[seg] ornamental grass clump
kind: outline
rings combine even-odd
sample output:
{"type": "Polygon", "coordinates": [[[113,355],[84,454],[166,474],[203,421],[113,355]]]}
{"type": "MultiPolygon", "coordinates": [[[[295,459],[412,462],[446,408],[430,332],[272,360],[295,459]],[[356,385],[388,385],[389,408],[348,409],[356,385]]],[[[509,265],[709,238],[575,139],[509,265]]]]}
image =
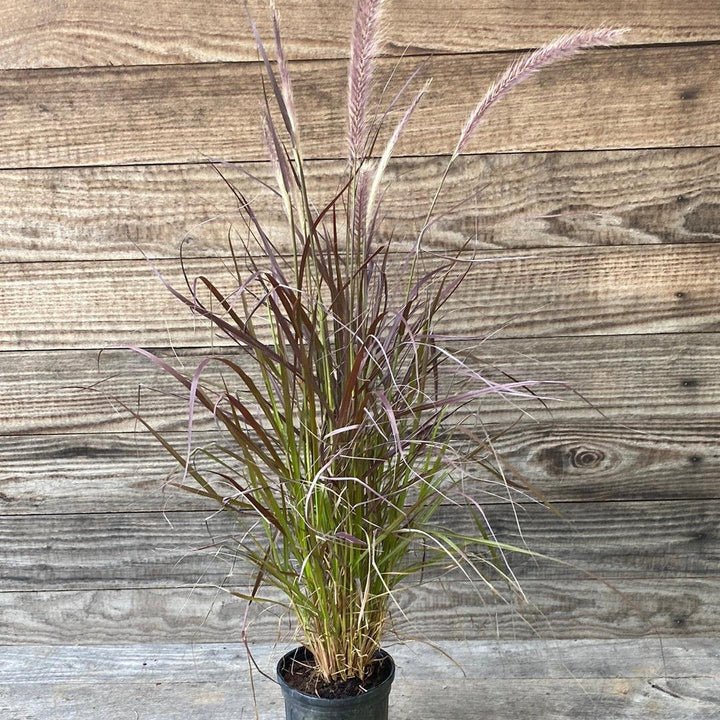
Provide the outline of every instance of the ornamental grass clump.
{"type": "Polygon", "coordinates": [[[423,578],[433,566],[456,571],[483,591],[506,585],[520,591],[507,556],[528,550],[503,543],[487,522],[482,500],[490,495],[510,500],[529,489],[507,478],[476,413],[479,400],[492,395],[513,402],[539,398],[538,382],[483,372],[459,339],[441,333],[442,311],[474,264],[466,248],[449,258],[428,252],[422,240],[437,217],[438,199],[452,167],[492,105],[537,69],[585,48],[615,42],[620,32],[604,29],[570,34],[512,64],[470,113],[409,251],[399,252],[381,231],[385,172],[397,143],[427,91],[428,82],[410,93],[414,75],[388,104],[395,114],[394,127],[385,129],[392,114],[372,112],[382,8],[381,0],[357,0],[349,61],[347,162],[334,195],[319,204],[310,192],[290,74],[273,6],[274,56],[272,60],[250,19],[266,78],[263,120],[268,157],[275,174],[274,195],[284,211],[293,252],[283,256],[243,192],[218,172],[236,197],[244,225],[227,252],[235,286],[227,293],[208,277],[188,278],[187,291],[169,290],[235,347],[205,356],[192,374],[184,374],[151,353],[135,347],[186,388],[189,406],[187,447],[178,448],[140,418],[179,464],[179,487],[217,502],[221,508],[236,515],[243,528],[233,550],[255,570],[253,589],[237,594],[251,602],[278,601],[263,596],[262,586],[278,587],[296,618],[299,639],[311,652],[324,681],[363,678],[382,640],[391,608],[403,610],[397,586],[411,576],[423,578]],[[214,419],[218,437],[208,446],[195,446],[192,423],[202,408],[214,419]],[[470,525],[440,519],[443,505],[472,518],[470,525]]]}

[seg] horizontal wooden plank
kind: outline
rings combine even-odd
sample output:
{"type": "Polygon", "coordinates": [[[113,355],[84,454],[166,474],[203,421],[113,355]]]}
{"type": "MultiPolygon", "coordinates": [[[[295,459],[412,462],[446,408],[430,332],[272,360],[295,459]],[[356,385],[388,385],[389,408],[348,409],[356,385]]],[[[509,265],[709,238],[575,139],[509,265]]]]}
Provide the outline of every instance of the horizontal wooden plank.
{"type": "MultiPolygon", "coordinates": [[[[444,308],[437,327],[450,335],[528,338],[554,336],[708,332],[720,330],[720,242],[687,245],[637,246],[617,248],[546,249],[528,252],[516,251],[476,254],[474,266],[444,308]]],[[[170,294],[144,260],[133,262],[12,263],[3,268],[4,280],[0,301],[0,344],[5,350],[91,348],[128,345],[190,347],[211,345],[211,335],[204,321],[194,319],[189,309],[170,294]]],[[[227,294],[238,288],[224,259],[199,259],[185,264],[190,278],[201,275],[211,278],[227,294]]],[[[399,256],[389,268],[391,303],[402,304],[407,284],[399,278],[405,256],[399,256]]],[[[178,261],[158,261],[157,267],[172,286],[186,291],[178,261]]],[[[214,344],[228,344],[220,338],[214,344]]]]}
{"type": "MultiPolygon", "coordinates": [[[[713,147],[627,151],[606,151],[468,156],[460,159],[440,199],[438,212],[444,215],[425,235],[425,246],[434,250],[455,250],[471,238],[471,245],[481,249],[596,246],[662,243],[716,242],[720,240],[720,150],[713,147]],[[480,188],[477,196],[464,203],[472,188],[480,188]]],[[[150,258],[177,258],[181,238],[192,237],[184,251],[194,256],[226,254],[228,229],[239,221],[234,198],[209,166],[185,165],[20,170],[0,172],[0,219],[4,232],[0,261],[18,261],[138,259],[138,245],[150,258]]],[[[383,200],[385,221],[381,234],[399,249],[408,249],[421,222],[423,209],[439,183],[443,165],[436,159],[404,158],[392,162],[387,174],[389,184],[383,200]]],[[[283,212],[274,197],[230,166],[223,168],[229,179],[251,196],[254,208],[276,245],[285,252],[290,249],[283,212]]],[[[308,180],[317,203],[333,198],[345,168],[343,161],[311,161],[308,180]]],[[[264,162],[251,165],[252,173],[272,184],[271,171],[264,162]]]]}
{"type": "MultiPolygon", "coordinates": [[[[38,590],[188,586],[198,583],[252,585],[253,571],[233,557],[233,534],[242,530],[227,517],[199,512],[180,513],[78,514],[0,517],[0,537],[4,548],[0,579],[3,590],[38,590]]],[[[677,501],[555,504],[558,515],[536,505],[516,507],[517,519],[507,506],[489,505],[484,508],[489,522],[499,540],[559,559],[560,563],[517,554],[512,556],[512,565],[520,579],[582,578],[588,573],[608,579],[631,578],[715,577],[720,556],[719,526],[720,501],[706,501],[677,501]]],[[[437,520],[475,533],[475,525],[459,509],[444,508],[437,520]]],[[[430,570],[436,577],[441,569],[430,570]]]]}
{"type": "Polygon", "coordinates": [[[581,501],[715,498],[720,492],[719,474],[720,452],[717,445],[720,438],[720,429],[696,414],[693,419],[681,423],[656,421],[638,423],[635,427],[599,423],[586,426],[574,423],[565,425],[559,423],[527,424],[504,434],[495,443],[496,451],[519,476],[527,478],[549,499],[581,501]]]}
{"type": "MultiPolygon", "coordinates": [[[[393,717],[440,717],[450,720],[466,719],[468,707],[481,707],[488,717],[505,720],[526,716],[542,720],[573,720],[601,717],[622,720],[643,720],[654,717],[678,720],[707,720],[717,714],[717,674],[701,673],[676,677],[643,672],[658,661],[659,649],[642,658],[631,650],[628,656],[641,662],[625,677],[598,670],[622,658],[623,646],[606,647],[596,667],[585,676],[571,673],[559,678],[547,677],[541,666],[537,677],[513,677],[512,670],[497,677],[476,677],[474,669],[483,666],[502,669],[532,653],[532,665],[545,656],[542,645],[534,644],[522,649],[501,644],[490,646],[454,643],[448,646],[449,653],[463,657],[466,676],[439,654],[417,646],[390,648],[397,657],[398,670],[390,701],[393,717]]],[[[52,706],[54,716],[67,720],[96,719],[98,707],[111,720],[136,716],[189,720],[211,717],[221,720],[257,716],[265,720],[280,720],[284,715],[280,692],[274,684],[258,676],[253,690],[245,670],[246,655],[237,644],[226,646],[220,654],[215,648],[169,646],[150,650],[144,647],[108,648],[103,652],[89,652],[87,648],[34,648],[5,650],[6,664],[24,660],[29,670],[20,681],[0,683],[0,708],[19,720],[41,720],[52,706]],[[119,670],[110,681],[95,678],[109,675],[102,668],[119,670]],[[209,664],[213,666],[212,680],[202,679],[209,664]]],[[[255,648],[261,666],[270,669],[283,648],[255,648]]],[[[695,647],[689,641],[683,649],[695,647]]]]}
{"type": "MultiPolygon", "coordinates": [[[[0,74],[1,121],[0,126],[0,168],[198,161],[208,156],[247,161],[266,158],[258,116],[261,86],[257,64],[201,64],[124,68],[7,70],[0,74]]],[[[720,141],[720,49],[716,44],[649,48],[616,48],[590,52],[530,81],[494,111],[466,151],[496,152],[633,148],[717,145],[720,141]]],[[[398,155],[452,153],[464,121],[491,80],[516,56],[508,54],[435,55],[420,74],[433,77],[432,86],[398,147],[398,155]]],[[[306,157],[345,157],[345,111],[346,63],[339,61],[294,63],[295,92],[306,157]]],[[[388,92],[392,92],[418,61],[410,58],[403,59],[388,92]]],[[[386,59],[378,74],[388,74],[397,61],[386,59]]]]}
{"type": "MultiPolygon", "coordinates": [[[[658,634],[665,638],[716,637],[720,631],[720,578],[615,579],[611,588],[593,579],[525,580],[522,585],[529,601],[503,602],[489,596],[479,597],[476,589],[461,580],[429,583],[407,588],[398,595],[408,619],[404,619],[391,607],[393,620],[389,635],[404,641],[419,637],[434,641],[495,639],[510,640],[543,638],[548,641],[582,638],[629,639],[643,647],[643,636],[654,642],[658,634]]],[[[137,643],[222,643],[241,636],[245,603],[215,588],[202,585],[194,588],[134,588],[52,591],[0,591],[0,612],[4,620],[0,629],[0,644],[77,644],[81,645],[137,643]]],[[[279,633],[288,637],[293,626],[291,618],[258,606],[251,614],[249,637],[253,642],[274,640],[279,633]]]]}
{"type": "MultiPolygon", "coordinates": [[[[537,638],[525,641],[496,639],[483,641],[451,640],[440,645],[455,662],[417,641],[398,643],[389,640],[387,646],[396,661],[398,681],[403,682],[422,679],[437,671],[448,679],[492,680],[645,678],[649,677],[712,678],[720,672],[720,659],[711,638],[651,638],[631,640],[553,640],[537,638]]],[[[125,684],[155,681],[163,683],[170,681],[222,682],[230,675],[243,673],[249,651],[239,640],[229,638],[223,643],[198,642],[193,645],[176,642],[159,645],[140,643],[101,645],[92,647],[38,645],[0,648],[0,685],[14,684],[38,685],[55,682],[70,683],[77,686],[101,682],[125,684]]],[[[267,641],[250,643],[250,650],[260,669],[272,673],[278,658],[296,644],[286,637],[275,643],[267,641]]]]}
{"type": "MultiPolygon", "coordinates": [[[[175,491],[165,492],[162,487],[175,462],[149,434],[139,433],[78,434],[35,436],[0,436],[0,507],[3,514],[41,513],[48,514],[66,512],[70,507],[76,512],[95,511],[100,505],[105,512],[124,512],[198,509],[203,505],[189,493],[175,491]]],[[[183,443],[183,434],[175,433],[172,440],[179,446],[183,443]]],[[[201,442],[204,433],[197,438],[201,442]]]]}
{"type": "MultiPolygon", "coordinates": [[[[219,0],[193,1],[165,0],[148,5],[137,0],[113,0],[101,7],[91,0],[80,0],[66,5],[40,0],[31,6],[15,5],[6,0],[1,5],[0,64],[4,67],[52,67],[255,60],[256,53],[242,8],[219,0]]],[[[540,6],[520,0],[512,0],[501,5],[482,5],[476,0],[425,0],[392,0],[385,7],[386,53],[415,52],[467,52],[534,47],[569,29],[606,23],[633,28],[628,43],[698,42],[720,39],[720,27],[712,0],[693,4],[672,4],[664,0],[648,0],[640,4],[608,0],[601,11],[579,0],[552,0],[540,6]]],[[[352,1],[347,0],[304,3],[300,0],[284,0],[280,4],[287,53],[294,58],[312,59],[348,56],[352,1]]],[[[249,5],[264,37],[270,39],[265,2],[250,0],[249,5]]]]}
{"type": "MultiPolygon", "coordinates": [[[[495,720],[515,720],[520,715],[540,720],[589,720],[600,717],[616,720],[646,720],[653,717],[677,720],[709,720],[717,710],[717,678],[695,678],[665,681],[661,678],[571,681],[567,680],[521,680],[512,682],[512,688],[495,680],[484,681],[454,680],[450,682],[433,672],[433,677],[398,683],[390,699],[391,717],[441,717],[445,720],[466,720],[468,708],[482,707],[483,713],[495,720]]],[[[59,720],[95,720],[99,707],[107,720],[122,720],[139,717],[167,720],[203,720],[211,715],[214,720],[236,720],[237,716],[265,720],[283,720],[285,713],[279,692],[269,681],[256,682],[256,702],[248,681],[236,679],[237,672],[227,674],[234,679],[210,683],[168,681],[160,684],[140,682],[126,685],[108,684],[20,684],[0,687],[0,710],[15,720],[44,720],[50,706],[59,720]]]]}
{"type": "MultiPolygon", "coordinates": [[[[495,442],[496,453],[503,459],[506,470],[530,481],[549,501],[647,500],[670,499],[720,499],[720,452],[718,448],[720,424],[693,417],[682,420],[643,422],[641,433],[603,422],[562,424],[549,422],[525,423],[505,431],[495,442]]],[[[148,433],[132,433],[99,433],[32,436],[0,436],[0,511],[3,515],[75,512],[127,512],[212,508],[194,495],[163,487],[175,463],[148,433]]],[[[185,433],[170,433],[170,441],[180,449],[186,442],[185,433]]],[[[214,438],[211,432],[196,432],[195,444],[200,446],[214,438]]]]}
{"type": "MultiPolygon", "coordinates": [[[[714,415],[720,398],[720,380],[716,371],[720,360],[718,334],[709,333],[673,335],[558,338],[488,341],[483,347],[483,362],[519,377],[564,382],[571,390],[555,384],[545,388],[547,394],[557,398],[547,413],[533,401],[524,406],[536,420],[575,424],[599,421],[604,416],[609,422],[629,426],[629,436],[641,437],[647,423],[665,422],[671,428],[676,422],[697,423],[714,415]]],[[[137,429],[129,413],[111,402],[113,397],[124,400],[163,431],[187,431],[187,400],[167,395],[181,388],[168,380],[148,361],[127,350],[111,350],[98,355],[96,351],[61,351],[49,353],[0,352],[0,435],[117,432],[137,429]]],[[[523,416],[517,406],[487,398],[481,408],[483,422],[497,425],[516,421],[523,416]]],[[[178,354],[179,363],[171,351],[157,351],[163,358],[191,375],[203,356],[203,351],[184,350],[178,354]]],[[[210,427],[209,420],[198,412],[195,423],[198,430],[210,427]]],[[[523,428],[533,420],[525,418],[523,428]]]]}

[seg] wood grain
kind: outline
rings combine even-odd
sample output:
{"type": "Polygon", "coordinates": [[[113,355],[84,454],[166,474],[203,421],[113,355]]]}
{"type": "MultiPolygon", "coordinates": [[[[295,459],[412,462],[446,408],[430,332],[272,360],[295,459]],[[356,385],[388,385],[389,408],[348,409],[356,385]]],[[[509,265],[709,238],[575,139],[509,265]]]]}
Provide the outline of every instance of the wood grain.
{"type": "MultiPolygon", "coordinates": [[[[547,649],[537,643],[526,646],[496,644],[487,647],[473,643],[451,643],[447,647],[449,654],[461,657],[465,676],[445,658],[415,646],[392,648],[398,663],[398,681],[391,696],[391,717],[441,717],[451,720],[467,719],[467,708],[483,707],[483,713],[498,720],[515,720],[519,715],[544,720],[574,720],[597,717],[624,720],[644,720],[654,717],[678,720],[707,720],[717,714],[717,675],[714,662],[698,673],[692,671],[673,677],[667,671],[652,674],[646,671],[658,663],[659,650],[640,658],[631,650],[627,657],[640,660],[624,677],[606,667],[625,652],[623,645],[605,647],[596,665],[583,674],[567,672],[560,678],[549,677],[538,660],[548,656],[547,649]],[[508,675],[486,677],[474,669],[483,666],[502,668],[532,652],[535,670],[530,678],[512,677],[512,702],[508,702],[508,675]]],[[[48,648],[8,649],[3,652],[4,665],[29,668],[25,678],[0,684],[0,707],[14,719],[33,720],[46,717],[49,708],[73,720],[96,719],[98,706],[110,720],[134,716],[178,720],[198,720],[211,716],[220,720],[254,716],[256,705],[263,720],[280,720],[284,715],[280,694],[274,684],[257,676],[254,693],[245,672],[246,655],[237,644],[218,648],[168,646],[163,648],[129,647],[123,652],[114,647],[93,654],[86,648],[48,648]]],[[[254,650],[262,667],[269,671],[282,649],[262,646],[254,650]]],[[[556,650],[552,668],[562,664],[565,646],[556,650]]],[[[692,652],[696,645],[689,640],[680,650],[692,652]]]]}
{"type": "MultiPolygon", "coordinates": [[[[577,0],[489,5],[473,0],[395,0],[388,5],[385,75],[401,53],[435,55],[423,72],[435,82],[388,175],[386,236],[407,249],[420,222],[461,124],[488,82],[523,48],[537,45],[569,27],[607,23],[634,27],[625,47],[593,52],[539,76],[492,113],[461,161],[441,211],[471,195],[468,205],[451,211],[426,239],[431,250],[453,250],[470,236],[480,258],[502,255],[504,262],[479,265],[443,320],[448,333],[496,334],[480,348],[488,363],[519,375],[561,380],[579,392],[553,385],[550,408],[520,422],[497,441],[508,466],[547,493],[560,515],[528,503],[518,508],[523,537],[507,504],[490,499],[485,510],[498,537],[565,560],[566,564],[517,556],[512,564],[532,602],[481,597],[452,572],[401,594],[413,624],[395,618],[400,635],[444,641],[469,672],[465,679],[445,659],[398,646],[401,682],[394,693],[396,717],[466,718],[476,705],[488,718],[709,720],[720,716],[717,637],[720,632],[720,429],[714,415],[720,402],[720,251],[720,30],[715,3],[701,0],[690,9],[664,0],[604,3],[602,10],[577,0]]],[[[237,527],[188,495],[162,492],[169,462],[110,396],[132,403],[183,447],[186,405],[146,362],[124,350],[94,350],[128,343],[159,347],[166,358],[191,370],[210,341],[208,332],[166,293],[139,255],[143,249],[176,285],[178,241],[190,235],[191,272],[221,273],[228,227],[239,222],[233,201],[204,158],[240,159],[262,178],[269,176],[258,122],[259,70],[241,9],[225,2],[109,0],[16,5],[0,0],[0,396],[0,716],[11,718],[237,718],[253,711],[239,645],[242,604],[217,586],[247,588],[251,569],[215,553],[218,539],[229,546],[237,527]]],[[[288,43],[313,191],[320,198],[332,193],[344,163],[344,101],[350,1],[282,4],[288,43]]],[[[268,612],[255,618],[255,638],[287,637],[289,620],[268,612]]],[[[267,195],[252,195],[272,234],[287,249],[278,210],[267,195]]],[[[518,409],[488,401],[483,416],[493,429],[518,419],[518,409]]],[[[259,686],[263,718],[281,717],[278,693],[265,683],[259,686]]],[[[462,530],[466,521],[445,506],[439,520],[462,530]]],[[[396,74],[401,79],[420,61],[407,56],[396,74]]],[[[268,670],[274,658],[267,645],[258,651],[268,670]]],[[[198,440],[211,424],[199,417],[198,440]]]]}
{"type": "Polygon", "coordinates": [[[597,501],[714,498],[720,493],[719,472],[720,453],[717,446],[720,429],[694,412],[693,418],[678,422],[651,421],[628,427],[597,422],[587,425],[575,422],[568,424],[555,423],[527,424],[505,434],[495,442],[496,451],[519,476],[527,478],[549,499],[571,500],[577,502],[597,501]]]}
{"type": "MultiPolygon", "coordinates": [[[[70,4],[59,4],[46,0],[20,5],[5,0],[0,6],[0,67],[11,68],[187,63],[221,61],[253,61],[257,55],[243,10],[223,0],[192,1],[163,0],[149,4],[134,0],[112,0],[100,6],[91,0],[78,0],[70,4]]],[[[720,39],[720,27],[712,0],[697,3],[692,11],[666,0],[648,0],[640,4],[609,0],[599,10],[580,0],[552,0],[540,6],[520,0],[505,2],[502,6],[471,0],[424,0],[394,0],[386,6],[386,53],[450,53],[535,47],[572,28],[608,23],[633,28],[628,41],[634,44],[713,41],[720,39]]],[[[347,58],[352,4],[349,0],[319,0],[309,5],[299,0],[284,0],[279,5],[288,55],[295,59],[347,58]]],[[[266,4],[258,0],[248,2],[262,33],[270,41],[266,4]]]]}
{"type": "MultiPolygon", "coordinates": [[[[507,471],[526,479],[550,501],[594,501],[680,499],[720,499],[720,454],[718,447],[720,424],[692,417],[664,422],[659,420],[643,422],[641,432],[599,421],[523,423],[504,432],[494,443],[507,471]]],[[[47,435],[41,436],[0,436],[0,514],[53,514],[69,512],[137,512],[213,508],[191,494],[163,487],[175,463],[149,434],[127,432],[47,435]]],[[[211,432],[195,432],[194,441],[201,446],[213,437],[211,432]]],[[[184,433],[171,433],[169,439],[178,449],[186,440],[184,433]]]]}
{"type": "MultiPolygon", "coordinates": [[[[460,158],[437,209],[445,215],[425,236],[426,246],[434,250],[455,251],[470,238],[477,249],[636,245],[720,241],[720,150],[713,148],[655,149],[651,150],[487,155],[460,158]],[[463,203],[475,187],[478,195],[463,203]]],[[[151,258],[177,258],[180,240],[190,237],[185,252],[195,256],[226,254],[228,228],[239,223],[235,200],[210,166],[192,165],[68,168],[5,171],[0,174],[0,222],[3,233],[0,262],[138,259],[138,246],[151,258]]],[[[423,220],[422,213],[439,182],[443,166],[435,158],[403,158],[390,163],[383,212],[387,220],[380,233],[399,249],[406,249],[423,220]]],[[[269,235],[283,252],[290,251],[284,216],[274,197],[230,166],[222,168],[228,179],[247,192],[269,235]]],[[[316,203],[333,197],[345,167],[342,161],[310,161],[308,179],[316,203]]],[[[274,182],[266,163],[252,163],[249,169],[264,181],[274,182]]]]}
{"type": "MultiPolygon", "coordinates": [[[[496,366],[519,377],[560,381],[570,387],[549,385],[547,394],[557,399],[546,412],[534,402],[527,405],[535,420],[568,423],[598,422],[604,416],[611,423],[628,426],[630,436],[640,437],[647,426],[651,433],[660,422],[666,428],[678,423],[701,423],[711,418],[720,399],[720,381],[717,373],[720,351],[717,333],[683,334],[671,335],[558,338],[527,340],[492,340],[483,345],[483,358],[489,367],[496,366]]],[[[137,429],[129,413],[111,402],[114,396],[137,408],[162,431],[187,431],[187,400],[167,395],[181,389],[160,374],[150,362],[125,349],[98,353],[94,351],[58,351],[51,353],[0,353],[0,435],[117,432],[137,429]]],[[[481,408],[483,420],[492,425],[510,424],[522,417],[518,407],[486,398],[481,408]]],[[[158,351],[161,357],[192,374],[205,352],[187,349],[178,354],[179,363],[171,351],[158,351]]],[[[209,420],[198,413],[195,420],[197,430],[207,429],[209,420]]],[[[527,417],[522,427],[533,422],[527,417]]]]}
{"type": "MultiPolygon", "coordinates": [[[[691,678],[713,678],[720,669],[716,649],[711,638],[682,639],[592,640],[555,641],[540,638],[526,641],[487,640],[478,642],[451,640],[443,646],[456,663],[416,642],[389,645],[397,666],[398,678],[404,681],[420,680],[438,671],[448,680],[465,677],[469,680],[594,679],[666,677],[691,678]],[[617,656],[617,663],[607,663],[607,658],[617,656]]],[[[56,682],[81,684],[106,682],[126,684],[155,681],[165,683],[177,675],[199,682],[221,682],[238,671],[249,655],[246,647],[237,639],[222,643],[198,642],[194,647],[178,643],[149,646],[134,643],[102,645],[85,648],[41,645],[3,649],[0,658],[0,684],[56,682]]],[[[277,659],[294,645],[286,638],[277,643],[259,642],[250,644],[250,650],[260,669],[272,672],[277,659]]]]}
{"type": "MultiPolygon", "coordinates": [[[[682,332],[717,332],[720,328],[720,243],[700,243],[687,245],[637,246],[614,248],[546,249],[531,251],[482,252],[472,256],[475,265],[443,309],[438,321],[439,330],[452,335],[521,338],[556,336],[619,335],[682,332]]],[[[128,345],[189,347],[211,345],[211,335],[206,325],[170,294],[144,259],[137,261],[14,263],[3,267],[4,280],[0,296],[0,345],[6,350],[38,350],[68,348],[97,348],[128,345]]],[[[230,293],[238,287],[224,259],[199,259],[185,264],[189,277],[208,276],[223,292],[230,293]]],[[[407,285],[399,278],[404,256],[399,254],[388,266],[392,301],[401,302],[407,285]]],[[[186,292],[179,261],[157,261],[156,267],[170,285],[186,292]]],[[[441,261],[430,258],[426,266],[431,269],[441,261]]],[[[221,338],[214,341],[218,346],[230,342],[221,338]]]]}
{"type": "MultiPolygon", "coordinates": [[[[481,597],[466,581],[430,582],[418,587],[410,587],[400,593],[407,621],[394,612],[389,637],[404,641],[420,637],[434,641],[495,639],[510,640],[601,638],[621,640],[629,638],[640,647],[647,643],[640,639],[717,637],[720,630],[720,581],[716,578],[686,578],[615,579],[612,589],[593,579],[524,580],[522,585],[529,601],[504,603],[487,596],[481,597]]],[[[0,611],[3,617],[0,638],[1,645],[33,644],[78,645],[145,643],[224,643],[241,636],[245,603],[215,588],[202,584],[196,587],[140,588],[101,588],[86,590],[0,591],[0,611]]],[[[249,636],[252,641],[292,636],[291,618],[267,610],[252,612],[249,636]]]]}
{"type": "MultiPolygon", "coordinates": [[[[200,584],[252,586],[254,571],[232,555],[233,534],[243,530],[227,516],[204,512],[163,513],[74,514],[0,517],[0,537],[3,546],[0,580],[3,590],[39,590],[192,586],[200,584]]],[[[511,563],[521,583],[525,579],[573,579],[599,576],[610,581],[619,578],[642,578],[715,577],[720,556],[719,524],[720,501],[658,501],[651,503],[555,503],[557,514],[537,505],[515,507],[523,533],[520,537],[515,515],[507,506],[489,505],[484,510],[499,540],[516,545],[526,544],[536,552],[561,560],[563,564],[515,554],[511,563]]],[[[435,521],[440,525],[450,523],[456,531],[476,532],[473,522],[452,508],[443,508],[435,521]]],[[[428,578],[437,577],[440,569],[429,569],[428,578]]],[[[448,582],[461,576],[448,574],[448,582]]]]}
{"type": "MultiPolygon", "coordinates": [[[[211,64],[109,68],[6,70],[0,76],[0,168],[196,161],[210,156],[247,161],[265,158],[258,116],[260,84],[257,64],[211,64]]],[[[720,143],[720,49],[715,44],[634,49],[620,48],[594,51],[536,77],[495,110],[467,151],[495,152],[703,146],[720,143]]],[[[489,82],[515,55],[436,55],[421,72],[434,80],[425,103],[420,107],[396,151],[402,155],[449,153],[455,145],[461,126],[489,82]]],[[[338,61],[294,63],[295,91],[307,157],[345,157],[345,63],[338,61]]],[[[396,78],[404,78],[417,61],[411,58],[400,61],[396,78]]],[[[380,74],[388,73],[395,60],[383,61],[380,74]]]]}
{"type": "MultiPolygon", "coordinates": [[[[653,717],[677,720],[709,720],[717,710],[717,678],[665,679],[661,678],[598,680],[518,680],[512,682],[512,700],[508,696],[508,684],[496,681],[447,680],[433,671],[431,677],[399,683],[391,698],[391,718],[441,717],[445,720],[466,720],[468,708],[483,707],[483,713],[495,720],[516,720],[519,714],[539,720],[570,720],[602,718],[617,720],[646,720],[653,717]]],[[[266,680],[256,690],[257,714],[249,682],[234,671],[221,681],[199,683],[192,679],[184,682],[173,679],[160,683],[142,681],[130,684],[25,683],[0,686],[0,709],[16,720],[44,720],[50,707],[65,720],[95,720],[100,707],[106,720],[125,720],[136,716],[156,720],[205,720],[211,713],[214,720],[257,717],[261,720],[282,720],[286,715],[277,688],[266,680]]],[[[148,653],[148,665],[155,658],[148,653]]]]}

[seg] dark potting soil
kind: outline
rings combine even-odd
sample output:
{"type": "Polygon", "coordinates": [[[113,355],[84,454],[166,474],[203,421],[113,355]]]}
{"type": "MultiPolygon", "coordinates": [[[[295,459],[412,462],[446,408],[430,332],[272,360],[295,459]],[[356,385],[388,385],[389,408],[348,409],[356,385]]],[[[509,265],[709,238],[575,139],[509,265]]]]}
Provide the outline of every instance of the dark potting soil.
{"type": "Polygon", "coordinates": [[[353,677],[346,680],[337,680],[327,683],[318,672],[312,656],[308,654],[308,659],[291,661],[282,671],[283,678],[288,685],[298,691],[307,695],[328,699],[338,699],[358,696],[367,692],[387,679],[391,671],[391,662],[388,656],[384,656],[372,661],[368,669],[367,675],[363,680],[353,677]]]}

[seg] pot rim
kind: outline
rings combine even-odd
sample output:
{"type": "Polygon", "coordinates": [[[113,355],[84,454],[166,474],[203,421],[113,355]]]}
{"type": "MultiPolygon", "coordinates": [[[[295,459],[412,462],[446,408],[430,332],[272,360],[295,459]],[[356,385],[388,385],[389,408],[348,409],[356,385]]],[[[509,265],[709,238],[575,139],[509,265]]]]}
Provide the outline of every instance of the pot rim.
{"type": "Polygon", "coordinates": [[[348,707],[368,702],[369,698],[388,694],[395,675],[395,664],[391,655],[383,649],[378,649],[375,654],[390,660],[390,671],[387,677],[380,683],[361,695],[342,698],[324,698],[304,693],[292,687],[287,683],[282,675],[281,670],[292,656],[302,653],[311,654],[307,648],[301,645],[285,653],[276,665],[276,676],[282,690],[285,695],[315,706],[337,706],[348,707]]]}

